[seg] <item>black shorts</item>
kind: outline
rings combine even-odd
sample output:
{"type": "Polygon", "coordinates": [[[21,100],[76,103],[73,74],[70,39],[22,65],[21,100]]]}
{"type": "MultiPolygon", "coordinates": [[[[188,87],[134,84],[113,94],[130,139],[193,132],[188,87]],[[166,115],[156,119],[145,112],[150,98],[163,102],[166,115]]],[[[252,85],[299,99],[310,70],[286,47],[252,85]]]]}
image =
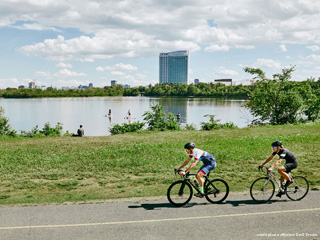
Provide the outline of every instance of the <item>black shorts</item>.
{"type": "Polygon", "coordinates": [[[298,165],[298,163],[296,162],[294,163],[287,163],[284,165],[283,165],[285,168],[287,173],[291,172],[291,170],[295,169],[298,165]]]}

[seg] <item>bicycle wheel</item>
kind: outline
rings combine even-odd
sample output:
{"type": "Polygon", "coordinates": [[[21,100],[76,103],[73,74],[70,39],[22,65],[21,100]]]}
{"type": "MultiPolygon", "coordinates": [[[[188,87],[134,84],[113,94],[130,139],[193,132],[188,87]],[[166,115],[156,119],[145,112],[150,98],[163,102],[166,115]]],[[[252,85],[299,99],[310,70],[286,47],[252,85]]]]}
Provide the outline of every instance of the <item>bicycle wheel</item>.
{"type": "Polygon", "coordinates": [[[268,202],[273,196],[275,191],[275,186],[272,180],[271,180],[267,177],[262,177],[257,179],[252,183],[252,184],[250,188],[250,194],[252,198],[255,202],[262,203],[268,202]]]}
{"type": "Polygon", "coordinates": [[[305,178],[301,176],[296,176],[294,177],[293,178],[293,183],[291,183],[288,187],[286,191],[286,194],[288,198],[294,201],[297,201],[303,199],[307,194],[309,190],[309,184],[306,178],[305,178]]]}
{"type": "Polygon", "coordinates": [[[185,205],[191,200],[193,192],[193,190],[191,186],[188,182],[181,180],[173,183],[172,183],[168,189],[167,193],[167,197],[170,203],[175,206],[178,207],[184,206],[185,205]]]}
{"type": "Polygon", "coordinates": [[[229,187],[227,183],[227,182],[222,179],[214,179],[211,181],[206,181],[205,186],[205,198],[211,203],[219,203],[225,200],[227,197],[229,193],[229,187]]]}

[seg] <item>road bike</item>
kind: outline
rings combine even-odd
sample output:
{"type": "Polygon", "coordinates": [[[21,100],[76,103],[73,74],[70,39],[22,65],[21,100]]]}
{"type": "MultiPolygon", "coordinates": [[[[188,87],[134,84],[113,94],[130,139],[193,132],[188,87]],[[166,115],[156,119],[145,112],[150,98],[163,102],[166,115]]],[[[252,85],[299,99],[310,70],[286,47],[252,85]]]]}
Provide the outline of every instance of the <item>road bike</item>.
{"type": "Polygon", "coordinates": [[[275,183],[277,184],[278,190],[286,194],[289,199],[296,201],[303,199],[307,194],[309,190],[309,184],[306,178],[302,176],[294,176],[293,177],[291,173],[287,173],[292,180],[292,183],[286,188],[281,186],[280,181],[276,181],[274,174],[276,174],[279,172],[272,172],[268,173],[268,167],[263,167],[262,171],[267,173],[267,177],[261,177],[255,180],[252,184],[250,190],[250,194],[252,198],[255,202],[261,203],[265,203],[269,201],[273,196],[275,192],[275,183]]]}
{"type": "MultiPolygon", "coordinates": [[[[187,204],[191,199],[193,195],[193,188],[197,193],[201,193],[198,186],[198,182],[195,178],[192,182],[191,176],[196,176],[196,174],[190,174],[189,172],[183,176],[183,180],[179,180],[175,182],[170,185],[167,191],[167,197],[169,202],[173,205],[177,207],[181,207],[187,204]]],[[[218,178],[211,180],[209,178],[210,173],[206,174],[208,175],[204,175],[205,180],[204,185],[204,195],[207,200],[211,203],[220,203],[224,201],[227,197],[229,193],[229,187],[226,181],[222,179],[218,178]]],[[[183,170],[179,170],[178,173],[179,173],[183,170]]]]}

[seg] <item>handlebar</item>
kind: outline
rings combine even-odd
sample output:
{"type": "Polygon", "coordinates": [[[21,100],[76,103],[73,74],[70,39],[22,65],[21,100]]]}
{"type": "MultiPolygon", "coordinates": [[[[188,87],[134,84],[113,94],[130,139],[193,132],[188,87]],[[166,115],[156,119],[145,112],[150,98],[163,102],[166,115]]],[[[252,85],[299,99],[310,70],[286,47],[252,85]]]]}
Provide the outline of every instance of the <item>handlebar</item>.
{"type": "MultiPolygon", "coordinates": [[[[181,169],[177,171],[176,170],[175,168],[175,174],[177,174],[178,172],[179,176],[181,172],[184,172],[184,170],[181,170],[181,169]]],[[[184,176],[188,177],[190,174],[190,172],[187,172],[184,176]]]]}
{"type": "MultiPolygon", "coordinates": [[[[263,166],[264,167],[258,170],[261,171],[265,173],[269,173],[268,172],[269,167],[263,166]],[[266,169],[266,170],[265,171],[265,169],[266,169]]],[[[273,171],[270,173],[277,173],[279,172],[273,171]]]]}

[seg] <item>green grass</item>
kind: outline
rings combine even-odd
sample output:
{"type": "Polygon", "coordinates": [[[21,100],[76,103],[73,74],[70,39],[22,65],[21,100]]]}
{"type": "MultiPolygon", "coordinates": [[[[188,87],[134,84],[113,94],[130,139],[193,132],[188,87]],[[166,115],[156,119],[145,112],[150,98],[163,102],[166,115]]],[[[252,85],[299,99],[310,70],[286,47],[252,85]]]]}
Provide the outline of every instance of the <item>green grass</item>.
{"type": "MultiPolygon", "coordinates": [[[[298,160],[300,166],[292,173],[307,177],[313,189],[317,189],[320,184],[320,122],[302,125],[270,126],[239,129],[225,129],[213,131],[201,131],[147,132],[112,136],[75,138],[67,137],[53,137],[28,139],[22,138],[12,139],[4,138],[0,139],[0,204],[29,203],[43,203],[73,201],[79,201],[133,197],[166,195],[166,190],[171,183],[180,178],[173,173],[173,169],[179,167],[187,157],[183,147],[186,142],[194,141],[198,148],[208,151],[216,157],[217,163],[213,176],[225,179],[229,184],[231,191],[248,191],[253,180],[262,175],[256,168],[272,153],[270,145],[272,141],[279,139],[283,142],[284,146],[294,153],[298,160]]],[[[194,171],[200,167],[200,162],[194,171]]]]}

